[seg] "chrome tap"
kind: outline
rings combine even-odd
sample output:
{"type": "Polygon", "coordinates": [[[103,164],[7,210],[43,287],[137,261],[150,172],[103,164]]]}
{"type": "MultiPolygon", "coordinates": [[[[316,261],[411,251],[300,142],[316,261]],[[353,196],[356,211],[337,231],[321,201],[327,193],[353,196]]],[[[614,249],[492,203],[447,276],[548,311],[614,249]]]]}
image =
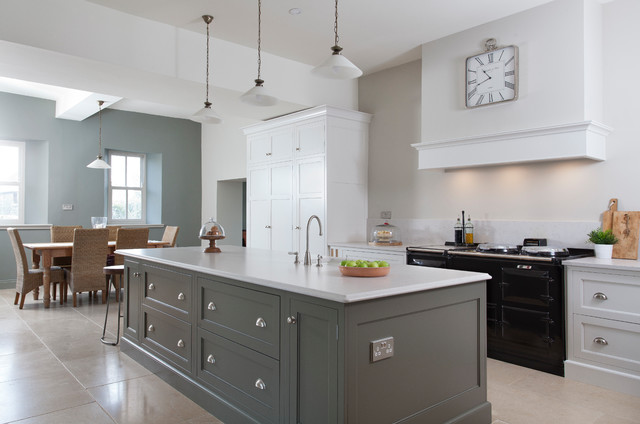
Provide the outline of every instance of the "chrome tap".
{"type": "Polygon", "coordinates": [[[306,265],[311,265],[311,257],[309,249],[309,227],[311,222],[314,218],[317,220],[319,227],[319,235],[322,236],[322,226],[319,217],[316,215],[312,215],[309,219],[307,224],[306,233],[306,249],[304,257],[304,260],[303,264],[306,265]]]}

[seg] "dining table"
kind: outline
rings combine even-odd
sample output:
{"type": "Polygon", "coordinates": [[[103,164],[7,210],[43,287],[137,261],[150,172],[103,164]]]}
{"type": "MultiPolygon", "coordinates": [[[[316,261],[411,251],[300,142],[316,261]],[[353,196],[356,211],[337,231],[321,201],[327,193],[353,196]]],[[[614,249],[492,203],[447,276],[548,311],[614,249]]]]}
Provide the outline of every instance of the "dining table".
{"type": "MultiPolygon", "coordinates": [[[[43,269],[43,302],[45,308],[49,308],[51,299],[50,292],[51,273],[52,259],[58,257],[71,257],[73,252],[73,242],[41,242],[39,243],[23,243],[24,247],[32,251],[32,269],[39,269],[41,264],[43,269]]],[[[148,248],[157,248],[167,246],[171,242],[158,240],[148,240],[148,248]]],[[[110,255],[115,251],[116,241],[108,241],[110,255]]],[[[37,290],[33,298],[37,300],[37,290]]],[[[105,259],[105,267],[106,265],[106,257],[105,259]]]]}

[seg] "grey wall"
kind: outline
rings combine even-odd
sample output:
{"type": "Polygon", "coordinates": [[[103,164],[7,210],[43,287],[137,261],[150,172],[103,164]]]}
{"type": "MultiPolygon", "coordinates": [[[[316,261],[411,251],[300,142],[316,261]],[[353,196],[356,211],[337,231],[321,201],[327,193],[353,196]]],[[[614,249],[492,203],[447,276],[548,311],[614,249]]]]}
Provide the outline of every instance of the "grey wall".
{"type": "MultiPolygon", "coordinates": [[[[82,225],[90,228],[90,216],[106,216],[106,172],[85,167],[98,154],[98,114],[79,122],[55,118],[55,103],[51,101],[0,92],[0,139],[27,141],[26,224],[82,225]],[[73,204],[73,211],[62,211],[62,203],[73,204]],[[33,157],[28,154],[30,150],[39,153],[33,157]]],[[[190,121],[107,109],[102,112],[102,133],[103,149],[148,153],[151,164],[147,169],[150,176],[148,205],[162,205],[149,213],[147,224],[179,225],[180,229],[177,243],[181,246],[201,245],[197,236],[201,223],[201,125],[190,121]]],[[[0,231],[0,281],[15,279],[15,260],[6,231],[0,231]]],[[[49,241],[49,231],[22,229],[21,234],[24,241],[49,241]]],[[[163,229],[151,229],[151,238],[161,238],[163,229]]]]}

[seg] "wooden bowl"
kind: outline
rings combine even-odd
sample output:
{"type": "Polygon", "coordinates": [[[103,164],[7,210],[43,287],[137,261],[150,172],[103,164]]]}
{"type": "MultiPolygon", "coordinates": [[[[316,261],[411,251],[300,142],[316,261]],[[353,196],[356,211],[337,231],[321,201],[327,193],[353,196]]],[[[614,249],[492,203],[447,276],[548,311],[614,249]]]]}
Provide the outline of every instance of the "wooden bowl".
{"type": "Polygon", "coordinates": [[[359,277],[378,277],[387,275],[390,271],[390,267],[367,268],[361,267],[355,267],[339,266],[339,269],[342,274],[346,276],[359,277]]]}

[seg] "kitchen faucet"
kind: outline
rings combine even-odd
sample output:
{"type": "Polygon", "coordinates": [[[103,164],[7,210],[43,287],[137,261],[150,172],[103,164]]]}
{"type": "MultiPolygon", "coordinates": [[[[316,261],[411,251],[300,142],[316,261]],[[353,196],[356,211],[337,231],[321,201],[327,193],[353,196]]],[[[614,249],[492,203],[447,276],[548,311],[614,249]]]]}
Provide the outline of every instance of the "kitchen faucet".
{"type": "Polygon", "coordinates": [[[304,257],[304,260],[303,264],[306,265],[311,265],[311,257],[309,249],[309,227],[311,222],[314,218],[317,220],[319,227],[319,235],[322,236],[322,226],[319,217],[316,215],[312,215],[309,219],[307,224],[306,233],[306,249],[304,257]]]}

